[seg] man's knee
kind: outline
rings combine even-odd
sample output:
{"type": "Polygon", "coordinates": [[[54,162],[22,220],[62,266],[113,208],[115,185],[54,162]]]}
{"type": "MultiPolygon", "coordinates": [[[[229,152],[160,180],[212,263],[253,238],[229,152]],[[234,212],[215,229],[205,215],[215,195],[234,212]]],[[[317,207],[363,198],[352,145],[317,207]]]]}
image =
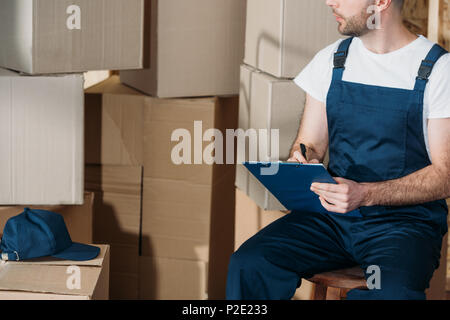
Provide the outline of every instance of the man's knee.
{"type": "Polygon", "coordinates": [[[247,271],[258,270],[258,265],[264,262],[264,254],[262,249],[260,248],[241,246],[237,251],[233,253],[230,259],[229,268],[230,270],[234,269],[247,271]]]}

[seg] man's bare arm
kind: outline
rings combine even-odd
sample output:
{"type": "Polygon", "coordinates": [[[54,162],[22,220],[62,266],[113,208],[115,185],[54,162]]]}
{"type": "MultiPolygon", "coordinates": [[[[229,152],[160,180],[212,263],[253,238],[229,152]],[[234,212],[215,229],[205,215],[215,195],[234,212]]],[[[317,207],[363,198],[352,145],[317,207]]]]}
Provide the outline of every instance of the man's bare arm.
{"type": "Polygon", "coordinates": [[[432,160],[432,164],[407,176],[397,179],[382,182],[372,183],[359,183],[339,177],[335,178],[338,184],[312,183],[311,190],[317,194],[323,206],[329,211],[340,213],[346,213],[362,206],[382,205],[395,206],[413,205],[450,197],[450,118],[448,119],[437,119],[429,120],[428,126],[430,150],[432,160]]]}
{"type": "Polygon", "coordinates": [[[299,144],[302,143],[307,147],[307,156],[308,160],[312,159],[316,159],[322,162],[325,157],[328,146],[328,129],[326,109],[326,105],[307,94],[304,112],[301,121],[297,137],[291,149],[290,158],[294,158],[294,152],[301,150],[299,144]]]}
{"type": "Polygon", "coordinates": [[[432,161],[431,165],[409,175],[399,179],[384,182],[363,184],[367,187],[366,196],[366,205],[409,205],[418,204],[439,199],[450,198],[450,118],[447,119],[431,119],[428,126],[430,150],[432,161]]]}

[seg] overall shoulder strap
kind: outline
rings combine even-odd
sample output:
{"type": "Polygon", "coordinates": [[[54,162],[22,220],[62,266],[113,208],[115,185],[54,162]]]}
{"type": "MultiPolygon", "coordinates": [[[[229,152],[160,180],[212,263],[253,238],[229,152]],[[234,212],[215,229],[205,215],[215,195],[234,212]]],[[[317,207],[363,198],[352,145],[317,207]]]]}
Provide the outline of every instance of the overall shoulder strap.
{"type": "Polygon", "coordinates": [[[333,80],[342,80],[344,69],[345,71],[345,66],[349,50],[350,45],[353,39],[353,36],[342,41],[339,46],[337,51],[334,55],[334,63],[333,76],[333,80]]]}
{"type": "Polygon", "coordinates": [[[418,75],[416,79],[415,90],[425,91],[426,86],[428,81],[434,67],[436,63],[444,54],[448,53],[446,50],[436,43],[429,52],[426,58],[422,62],[418,72],[418,75]]]}

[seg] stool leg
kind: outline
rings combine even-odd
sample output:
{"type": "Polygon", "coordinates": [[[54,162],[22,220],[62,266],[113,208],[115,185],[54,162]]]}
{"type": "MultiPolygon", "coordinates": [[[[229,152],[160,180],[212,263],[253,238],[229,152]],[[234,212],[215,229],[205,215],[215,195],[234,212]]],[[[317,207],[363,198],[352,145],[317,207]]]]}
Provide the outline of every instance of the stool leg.
{"type": "Polygon", "coordinates": [[[327,287],[319,284],[315,284],[314,287],[313,300],[326,300],[327,291],[327,287]]]}
{"type": "Polygon", "coordinates": [[[340,292],[340,299],[342,300],[346,300],[347,298],[347,293],[351,290],[349,289],[341,289],[340,292]]]}

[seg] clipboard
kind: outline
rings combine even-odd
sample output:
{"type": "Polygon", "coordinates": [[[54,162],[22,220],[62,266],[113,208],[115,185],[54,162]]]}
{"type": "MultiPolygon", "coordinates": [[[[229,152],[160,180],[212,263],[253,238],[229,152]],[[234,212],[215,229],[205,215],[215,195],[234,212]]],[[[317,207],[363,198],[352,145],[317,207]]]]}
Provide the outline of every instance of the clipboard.
{"type": "Polygon", "coordinates": [[[330,212],[323,207],[319,199],[319,196],[310,190],[312,182],[337,184],[323,164],[304,164],[289,162],[244,162],[243,164],[279,201],[282,204],[289,210],[296,211],[303,211],[338,214],[343,216],[362,217],[359,209],[354,210],[345,214],[330,212]],[[261,174],[261,170],[266,170],[275,165],[279,165],[277,174],[267,175],[261,174]]]}

